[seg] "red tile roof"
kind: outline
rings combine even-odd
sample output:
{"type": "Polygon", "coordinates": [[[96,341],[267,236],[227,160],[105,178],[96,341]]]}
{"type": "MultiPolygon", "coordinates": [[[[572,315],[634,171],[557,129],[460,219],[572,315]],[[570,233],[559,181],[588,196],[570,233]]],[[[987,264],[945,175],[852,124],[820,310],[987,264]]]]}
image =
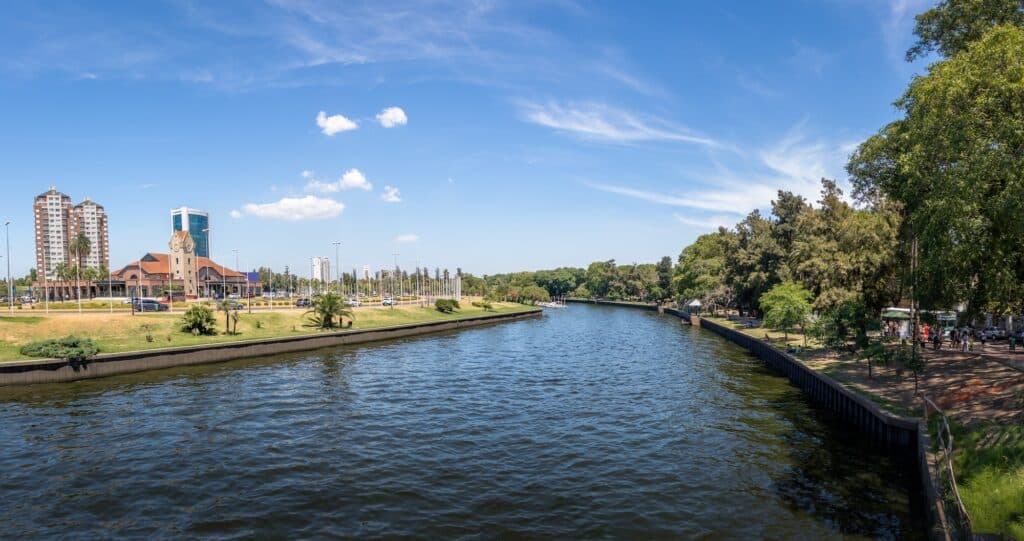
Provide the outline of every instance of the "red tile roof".
{"type": "MultiPolygon", "coordinates": [[[[144,255],[141,261],[141,269],[145,275],[167,275],[169,270],[168,254],[151,252],[144,255]]],[[[229,278],[246,278],[246,275],[235,270],[226,267],[215,262],[205,257],[197,256],[197,272],[208,266],[212,271],[229,278]]],[[[113,273],[116,276],[123,279],[125,273],[131,267],[140,267],[140,261],[131,262],[121,269],[113,273]]]]}

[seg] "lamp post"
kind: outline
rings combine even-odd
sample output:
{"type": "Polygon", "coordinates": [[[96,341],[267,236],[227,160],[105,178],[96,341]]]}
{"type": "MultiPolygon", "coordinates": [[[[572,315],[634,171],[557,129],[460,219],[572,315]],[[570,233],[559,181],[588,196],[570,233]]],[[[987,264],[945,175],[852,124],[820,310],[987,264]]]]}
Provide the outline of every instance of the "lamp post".
{"type": "MultiPolygon", "coordinates": [[[[401,295],[398,296],[398,300],[396,301],[395,296],[395,281],[398,271],[397,259],[400,254],[396,251],[393,255],[394,259],[394,265],[392,277],[391,291],[392,295],[392,299],[391,308],[394,308],[395,302],[401,302],[400,301],[401,295]]],[[[400,287],[400,276],[397,276],[400,287]]]]}
{"type": "Polygon", "coordinates": [[[45,311],[48,315],[48,299],[49,295],[48,288],[47,271],[46,254],[48,246],[44,244],[44,248],[42,254],[43,258],[42,261],[43,273],[44,295],[44,303],[45,311]]]}
{"type": "Polygon", "coordinates": [[[341,270],[339,262],[340,261],[339,257],[341,241],[336,241],[332,243],[335,247],[336,251],[335,266],[339,275],[338,287],[338,291],[339,297],[341,294],[341,282],[340,278],[341,270]]]}
{"type": "Polygon", "coordinates": [[[9,234],[9,229],[10,221],[5,221],[5,236],[7,267],[8,298],[9,311],[13,313],[13,307],[14,303],[13,294],[13,283],[11,277],[11,262],[10,257],[9,234]]]}
{"type": "MultiPolygon", "coordinates": [[[[201,231],[206,234],[206,238],[207,242],[206,249],[208,256],[210,253],[210,228],[205,228],[201,231]]],[[[205,285],[206,293],[207,297],[211,297],[210,293],[209,280],[209,268],[208,266],[205,275],[205,285]]]]}
{"type": "MultiPolygon", "coordinates": [[[[234,253],[235,257],[235,262],[236,264],[235,271],[240,273],[239,269],[238,258],[238,250],[233,248],[232,252],[234,253]]],[[[241,289],[239,286],[239,290],[241,291],[241,289]]]]}

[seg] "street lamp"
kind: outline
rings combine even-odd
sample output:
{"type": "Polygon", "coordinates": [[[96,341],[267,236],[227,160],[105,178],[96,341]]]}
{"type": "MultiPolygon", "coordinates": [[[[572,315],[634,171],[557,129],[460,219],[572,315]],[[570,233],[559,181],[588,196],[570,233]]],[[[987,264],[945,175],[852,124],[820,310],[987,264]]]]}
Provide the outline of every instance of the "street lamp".
{"type": "MultiPolygon", "coordinates": [[[[400,276],[397,276],[398,270],[397,258],[400,255],[397,251],[393,253],[394,259],[394,268],[392,276],[391,285],[392,300],[391,307],[393,308],[396,302],[395,295],[395,282],[396,276],[399,281],[399,287],[401,284],[401,280],[400,276]]],[[[398,297],[398,302],[400,302],[401,296],[400,293],[398,297]]]]}
{"type": "MultiPolygon", "coordinates": [[[[206,250],[208,259],[209,261],[210,247],[210,228],[205,228],[201,231],[206,234],[206,242],[207,240],[206,250]]],[[[210,297],[209,274],[209,268],[208,266],[205,275],[205,285],[206,293],[207,297],[210,297]]]]}
{"type": "Polygon", "coordinates": [[[339,261],[339,257],[341,241],[336,241],[332,243],[335,246],[336,250],[335,266],[339,274],[338,291],[339,296],[341,295],[341,291],[340,270],[341,272],[339,261]]]}
{"type": "Polygon", "coordinates": [[[11,277],[11,271],[9,237],[9,229],[10,221],[5,221],[5,239],[6,249],[7,269],[8,295],[8,299],[9,311],[13,313],[13,283],[11,277]]]}
{"type": "MultiPolygon", "coordinates": [[[[238,262],[238,250],[233,248],[232,252],[233,252],[235,256],[235,260],[236,264],[235,271],[240,273],[238,262]]],[[[238,290],[241,290],[240,286],[238,290]]]]}

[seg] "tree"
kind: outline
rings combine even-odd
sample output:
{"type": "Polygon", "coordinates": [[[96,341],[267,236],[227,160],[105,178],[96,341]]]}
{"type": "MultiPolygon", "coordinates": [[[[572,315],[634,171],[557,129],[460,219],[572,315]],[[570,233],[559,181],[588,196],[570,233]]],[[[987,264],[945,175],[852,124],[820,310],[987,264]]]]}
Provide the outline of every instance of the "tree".
{"type": "Polygon", "coordinates": [[[527,303],[546,302],[550,301],[550,295],[546,290],[536,285],[528,285],[520,291],[520,297],[518,300],[521,302],[527,303]]]}
{"type": "Polygon", "coordinates": [[[233,331],[231,324],[232,312],[235,311],[233,306],[234,302],[230,300],[223,300],[218,306],[225,316],[225,334],[235,334],[237,329],[237,319],[235,328],[233,331]]]}
{"type": "Polygon", "coordinates": [[[212,335],[216,333],[215,324],[215,319],[212,310],[206,306],[199,304],[193,304],[183,315],[180,328],[182,332],[190,333],[194,335],[212,335]]]}
{"type": "Polygon", "coordinates": [[[725,248],[724,235],[720,233],[712,233],[699,236],[693,243],[682,250],[679,256],[674,279],[674,289],[683,301],[698,299],[706,306],[713,304],[726,306],[731,299],[721,299],[716,295],[725,289],[725,248]],[[715,296],[715,302],[711,301],[715,296]]]}
{"type": "Polygon", "coordinates": [[[905,115],[862,144],[847,167],[861,196],[890,198],[904,215],[904,245],[917,244],[919,253],[914,293],[924,307],[950,307],[966,300],[968,316],[987,310],[998,312],[1019,308],[1024,294],[1024,228],[1018,218],[1024,209],[1024,117],[1020,104],[1024,102],[1024,29],[1017,26],[996,26],[955,56],[930,66],[927,75],[915,79],[897,105],[905,115]]]}
{"type": "Polygon", "coordinates": [[[314,327],[324,329],[330,329],[334,328],[337,319],[337,326],[341,326],[344,318],[354,319],[353,313],[349,305],[345,302],[341,296],[334,293],[326,293],[320,296],[313,308],[306,312],[307,322],[306,326],[314,327]]]}
{"type": "Polygon", "coordinates": [[[942,0],[926,12],[917,15],[914,33],[919,39],[906,55],[907,62],[924,56],[930,52],[937,52],[948,58],[967,49],[971,43],[980,40],[987,31],[996,26],[1006,24],[1024,26],[1024,3],[1020,0],[942,0]]]}
{"type": "Polygon", "coordinates": [[[91,252],[91,240],[83,233],[78,233],[70,242],[68,246],[69,253],[77,259],[76,275],[76,298],[81,302],[80,287],[80,270],[84,265],[84,260],[91,252]]]}
{"type": "Polygon", "coordinates": [[[769,219],[762,217],[759,211],[754,210],[732,230],[720,230],[725,246],[725,283],[731,287],[737,303],[740,307],[758,310],[760,297],[774,285],[780,282],[779,270],[785,256],[780,250],[772,232],[772,223],[769,219]]]}
{"type": "Polygon", "coordinates": [[[658,301],[668,296],[672,290],[673,272],[673,268],[672,259],[668,256],[663,256],[656,265],[657,281],[657,285],[659,292],[658,301]]]}
{"type": "Polygon", "coordinates": [[[795,282],[784,282],[773,287],[759,298],[760,305],[764,311],[764,324],[772,329],[782,330],[788,343],[788,330],[795,326],[803,328],[811,311],[811,293],[795,282]]]}

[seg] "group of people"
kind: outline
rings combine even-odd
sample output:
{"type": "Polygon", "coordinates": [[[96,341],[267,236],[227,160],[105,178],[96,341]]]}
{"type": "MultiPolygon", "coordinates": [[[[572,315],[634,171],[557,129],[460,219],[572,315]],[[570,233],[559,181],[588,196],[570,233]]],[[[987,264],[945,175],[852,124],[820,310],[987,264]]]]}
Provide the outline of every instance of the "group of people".
{"type": "MultiPolygon", "coordinates": [[[[949,349],[954,351],[959,350],[965,352],[974,351],[976,341],[980,342],[981,350],[985,348],[987,338],[985,334],[971,329],[952,329],[949,336],[949,349]]],[[[934,328],[928,324],[924,324],[918,330],[917,340],[923,347],[930,342],[935,350],[941,350],[946,340],[945,334],[942,328],[934,328]]],[[[904,340],[910,339],[910,325],[902,325],[896,321],[888,321],[883,326],[882,331],[884,336],[904,340]]]]}

